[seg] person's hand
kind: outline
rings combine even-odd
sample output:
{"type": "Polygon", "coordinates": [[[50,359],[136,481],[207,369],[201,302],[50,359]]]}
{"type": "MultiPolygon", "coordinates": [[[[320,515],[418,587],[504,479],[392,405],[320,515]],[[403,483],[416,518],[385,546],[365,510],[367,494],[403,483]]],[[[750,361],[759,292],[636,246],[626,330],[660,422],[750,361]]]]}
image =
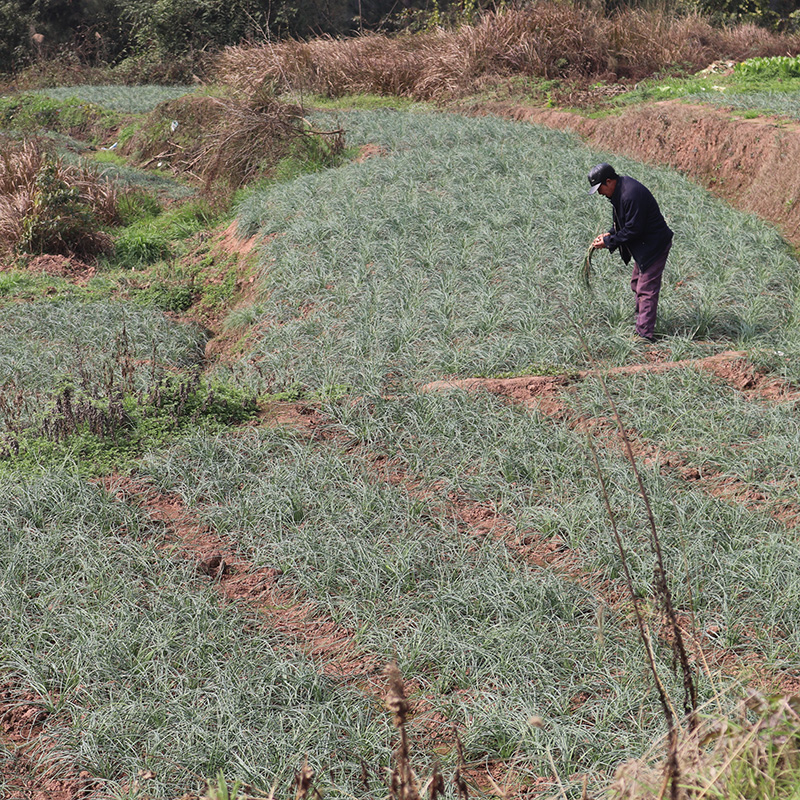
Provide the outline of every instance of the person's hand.
{"type": "Polygon", "coordinates": [[[604,239],[605,234],[600,234],[593,240],[592,244],[592,248],[597,249],[602,249],[606,247],[604,239]]]}

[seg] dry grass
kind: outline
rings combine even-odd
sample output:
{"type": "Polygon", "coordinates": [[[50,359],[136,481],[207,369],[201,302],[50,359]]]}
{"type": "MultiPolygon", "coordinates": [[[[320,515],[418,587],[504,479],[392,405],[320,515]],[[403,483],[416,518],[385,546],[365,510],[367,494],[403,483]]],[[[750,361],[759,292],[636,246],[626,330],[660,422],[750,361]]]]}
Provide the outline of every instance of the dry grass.
{"type": "Polygon", "coordinates": [[[279,100],[266,91],[255,91],[248,98],[238,97],[185,96],[163,104],[152,113],[149,121],[126,147],[124,152],[141,161],[144,167],[159,162],[168,164],[175,172],[187,174],[202,182],[207,190],[235,189],[257,178],[269,176],[279,161],[290,154],[303,156],[302,150],[315,151],[333,157],[344,148],[344,140],[340,130],[322,134],[312,130],[302,116],[300,108],[279,100]]]}
{"type": "Polygon", "coordinates": [[[85,259],[109,248],[112,240],[99,227],[115,222],[117,217],[117,194],[114,187],[91,171],[67,164],[52,154],[37,139],[18,142],[3,140],[0,144],[0,253],[26,252],[38,254],[75,255],[85,259]]]}
{"type": "MultiPolygon", "coordinates": [[[[696,730],[683,734],[678,750],[680,777],[673,797],[683,800],[694,798],[737,800],[792,800],[797,797],[797,788],[800,783],[800,698],[793,696],[767,699],[753,692],[740,706],[736,714],[729,717],[717,714],[709,716],[696,730]]],[[[667,769],[653,759],[645,759],[621,765],[607,795],[610,800],[653,800],[667,796],[667,769]]]]}
{"type": "Polygon", "coordinates": [[[390,36],[367,34],[343,41],[324,37],[305,42],[292,40],[256,46],[246,45],[227,48],[216,60],[217,78],[250,94],[266,85],[289,91],[306,91],[333,97],[356,93],[393,94],[423,100],[441,100],[466,95],[487,81],[519,75],[589,81],[626,79],[637,80],[677,64],[695,70],[723,57],[738,60],[755,55],[782,54],[800,49],[800,37],[781,36],[750,25],[722,31],[698,15],[678,19],[667,14],[634,9],[609,17],[567,4],[540,1],[528,7],[487,12],[475,23],[452,30],[438,29],[427,33],[390,36]]]}

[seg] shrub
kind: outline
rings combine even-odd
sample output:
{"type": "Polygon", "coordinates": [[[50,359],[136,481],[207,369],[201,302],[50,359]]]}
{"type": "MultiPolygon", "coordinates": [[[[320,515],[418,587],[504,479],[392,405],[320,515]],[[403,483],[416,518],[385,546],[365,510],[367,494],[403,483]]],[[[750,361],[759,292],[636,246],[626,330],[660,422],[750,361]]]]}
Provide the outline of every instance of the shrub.
{"type": "Polygon", "coordinates": [[[8,252],[16,251],[91,257],[109,248],[111,239],[100,227],[117,221],[117,195],[113,186],[87,169],[64,164],[62,160],[46,151],[38,141],[28,140],[20,144],[8,141],[0,143],[0,248],[8,252]]]}
{"type": "Polygon", "coordinates": [[[73,96],[65,99],[55,99],[43,94],[25,93],[0,98],[0,122],[3,128],[28,133],[36,133],[43,129],[71,135],[85,139],[100,140],[120,123],[118,114],[73,96]]]}
{"type": "Polygon", "coordinates": [[[151,264],[168,257],[171,251],[169,241],[164,232],[147,219],[129,227],[122,231],[115,241],[115,259],[127,266],[137,266],[151,264]]]}
{"type": "Polygon", "coordinates": [[[697,70],[722,57],[739,61],[750,56],[778,55],[798,46],[798,37],[780,36],[751,25],[721,30],[713,27],[707,19],[694,15],[679,17],[660,11],[624,9],[611,16],[575,5],[541,0],[525,7],[503,8],[483,14],[475,23],[450,30],[438,28],[416,35],[382,36],[370,34],[346,40],[320,38],[305,42],[289,41],[257,47],[247,45],[228,48],[216,60],[218,79],[249,92],[264,85],[312,92],[331,97],[357,93],[392,94],[426,100],[465,95],[479,88],[487,78],[497,79],[515,75],[582,80],[637,80],[663,70],[681,68],[697,70]]]}
{"type": "Polygon", "coordinates": [[[271,175],[278,163],[289,154],[318,162],[323,156],[329,162],[336,159],[343,149],[344,141],[340,131],[326,136],[314,132],[303,119],[299,108],[276,98],[262,89],[246,97],[185,96],[161,105],[151,114],[146,123],[124,148],[124,152],[147,163],[156,160],[167,163],[174,171],[201,178],[207,190],[218,189],[233,190],[255,179],[271,175]]]}
{"type": "Polygon", "coordinates": [[[172,252],[172,243],[186,238],[203,229],[213,221],[213,213],[206,202],[199,201],[191,201],[179,206],[174,207],[167,212],[155,216],[151,212],[158,208],[151,203],[140,209],[142,213],[131,225],[120,233],[116,240],[115,247],[115,259],[125,266],[136,266],[150,264],[169,257],[172,252]]]}

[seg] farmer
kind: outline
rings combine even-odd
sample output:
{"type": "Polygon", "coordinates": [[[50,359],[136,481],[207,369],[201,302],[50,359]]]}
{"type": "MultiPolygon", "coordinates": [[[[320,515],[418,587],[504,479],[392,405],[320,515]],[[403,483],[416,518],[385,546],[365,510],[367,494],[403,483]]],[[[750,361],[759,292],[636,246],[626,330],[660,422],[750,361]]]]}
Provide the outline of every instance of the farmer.
{"type": "Polygon", "coordinates": [[[639,341],[653,342],[659,295],[663,273],[672,243],[673,233],[663,218],[656,200],[646,187],[631,177],[618,175],[613,167],[605,162],[592,167],[589,173],[590,195],[598,191],[611,202],[613,210],[613,227],[608,233],[597,235],[592,244],[592,248],[607,248],[611,253],[618,248],[625,265],[634,259],[631,287],[636,299],[636,336],[639,341]]]}

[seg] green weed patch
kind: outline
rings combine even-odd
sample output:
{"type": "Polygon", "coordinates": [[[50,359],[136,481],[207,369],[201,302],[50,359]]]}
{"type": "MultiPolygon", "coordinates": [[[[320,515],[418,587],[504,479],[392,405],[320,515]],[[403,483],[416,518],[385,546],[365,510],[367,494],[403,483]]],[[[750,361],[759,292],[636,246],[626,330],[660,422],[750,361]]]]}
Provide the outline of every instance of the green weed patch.
{"type": "MultiPolygon", "coordinates": [[[[8,430],[0,445],[0,468],[11,474],[48,471],[53,465],[74,464],[82,474],[101,475],[130,468],[136,459],[148,449],[164,447],[176,436],[188,430],[204,430],[216,432],[254,418],[258,410],[256,398],[233,386],[203,383],[197,375],[181,379],[165,376],[153,384],[147,392],[132,393],[128,387],[64,387],[53,398],[37,397],[43,409],[33,414],[29,426],[19,429],[7,412],[5,422],[8,430]]],[[[6,394],[0,401],[0,409],[8,411],[6,394]]]]}
{"type": "Polygon", "coordinates": [[[114,243],[114,253],[111,263],[119,267],[134,268],[153,264],[174,254],[174,249],[179,243],[214,223],[215,215],[206,202],[200,201],[190,201],[162,213],[154,213],[158,206],[133,199],[125,210],[134,220],[116,236],[114,243]]]}
{"type": "Polygon", "coordinates": [[[92,475],[127,467],[145,448],[161,446],[176,432],[195,427],[216,431],[252,418],[258,410],[253,393],[219,381],[204,381],[198,376],[205,336],[201,331],[169,322],[157,312],[107,304],[85,304],[64,302],[8,306],[0,311],[0,357],[3,374],[3,389],[0,393],[3,468],[8,472],[46,469],[54,463],[73,462],[92,475]],[[38,341],[32,339],[30,330],[35,328],[38,341]],[[187,370],[183,377],[176,370],[187,370]]]}
{"type": "Polygon", "coordinates": [[[752,59],[735,65],[731,74],[698,74],[686,77],[673,77],[669,76],[650,78],[639,83],[636,88],[614,98],[612,106],[622,107],[634,104],[678,98],[691,102],[697,102],[763,110],[767,114],[774,105],[773,113],[780,113],[779,108],[785,104],[788,108],[792,107],[793,98],[800,90],[800,75],[793,74],[789,68],[779,69],[780,59],[752,59]]]}
{"type": "Polygon", "coordinates": [[[46,130],[78,137],[97,143],[102,140],[120,124],[120,118],[118,114],[96,105],[82,101],[74,97],[63,100],[57,100],[40,94],[19,94],[0,97],[0,128],[25,133],[36,133],[46,130]]]}

